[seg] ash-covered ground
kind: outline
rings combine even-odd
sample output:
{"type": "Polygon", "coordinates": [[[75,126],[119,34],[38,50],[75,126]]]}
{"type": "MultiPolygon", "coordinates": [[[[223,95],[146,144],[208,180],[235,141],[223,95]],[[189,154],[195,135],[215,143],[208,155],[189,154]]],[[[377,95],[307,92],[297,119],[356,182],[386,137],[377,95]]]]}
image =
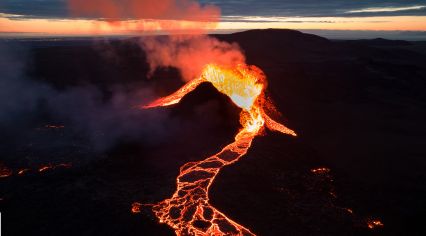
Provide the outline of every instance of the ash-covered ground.
{"type": "MultiPolygon", "coordinates": [[[[145,54],[138,44],[138,39],[38,39],[2,40],[0,44],[0,153],[2,173],[11,176],[0,178],[0,210],[2,214],[2,231],[6,235],[175,235],[167,226],[159,224],[148,208],[143,208],[140,214],[131,214],[132,202],[155,203],[170,197],[175,190],[175,179],[181,166],[190,161],[201,160],[217,152],[232,140],[239,127],[239,109],[225,96],[220,94],[209,84],[203,85],[185,98],[176,106],[151,110],[140,110],[137,106],[173,92],[183,84],[178,72],[171,68],[159,70],[149,79],[145,54]],[[52,168],[40,172],[45,165],[52,168]]],[[[258,66],[266,73],[269,82],[268,93],[284,116],[279,120],[299,133],[299,138],[294,138],[271,132],[256,138],[248,154],[235,164],[224,168],[213,184],[210,194],[212,204],[232,219],[259,235],[424,235],[426,231],[423,222],[426,218],[426,176],[425,172],[426,110],[426,43],[377,39],[373,40],[334,41],[290,30],[255,30],[236,34],[215,36],[222,40],[238,43],[246,54],[248,63],[258,66]]]]}

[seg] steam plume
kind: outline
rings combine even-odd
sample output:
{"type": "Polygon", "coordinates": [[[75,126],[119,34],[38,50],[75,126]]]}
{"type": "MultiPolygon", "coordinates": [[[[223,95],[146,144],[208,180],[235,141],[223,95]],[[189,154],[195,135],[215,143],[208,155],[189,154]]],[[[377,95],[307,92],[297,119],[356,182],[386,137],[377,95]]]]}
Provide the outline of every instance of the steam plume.
{"type": "Polygon", "coordinates": [[[131,25],[132,30],[139,30],[143,32],[160,32],[165,33],[169,36],[161,37],[145,37],[141,39],[141,45],[147,53],[147,59],[151,69],[150,74],[160,67],[174,67],[180,70],[182,76],[185,81],[191,80],[199,76],[204,65],[211,63],[215,63],[224,66],[235,66],[236,64],[245,62],[245,58],[238,45],[220,41],[217,39],[206,35],[208,31],[215,28],[220,18],[220,9],[212,5],[202,5],[196,1],[190,0],[167,0],[163,1],[153,0],[128,0],[124,1],[104,0],[84,1],[86,0],[69,0],[69,5],[71,10],[74,15],[85,17],[96,17],[109,22],[112,27],[117,27],[122,28],[131,25]]]}

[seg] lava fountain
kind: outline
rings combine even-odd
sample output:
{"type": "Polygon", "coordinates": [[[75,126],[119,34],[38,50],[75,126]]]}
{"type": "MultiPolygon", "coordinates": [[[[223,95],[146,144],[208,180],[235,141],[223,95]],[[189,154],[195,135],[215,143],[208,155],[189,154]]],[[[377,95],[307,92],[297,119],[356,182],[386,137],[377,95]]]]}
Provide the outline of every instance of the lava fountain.
{"type": "Polygon", "coordinates": [[[266,114],[265,109],[274,110],[273,104],[266,99],[264,92],[267,86],[266,76],[258,67],[240,64],[233,68],[223,67],[213,64],[209,64],[204,68],[200,77],[189,82],[176,92],[166,97],[161,98],[144,107],[145,109],[168,106],[179,103],[182,98],[202,83],[209,82],[220,92],[227,95],[241,109],[240,120],[242,127],[236,136],[234,142],[226,146],[218,153],[201,161],[187,163],[180,168],[180,173],[176,181],[177,189],[171,198],[153,205],[152,209],[159,221],[172,227],[177,235],[213,235],[217,236],[224,235],[255,235],[250,230],[230,219],[209,203],[209,189],[220,170],[225,166],[235,163],[246,154],[252,143],[253,139],[263,131],[265,126],[271,130],[293,136],[297,136],[294,131],[275,121],[266,114]]]}

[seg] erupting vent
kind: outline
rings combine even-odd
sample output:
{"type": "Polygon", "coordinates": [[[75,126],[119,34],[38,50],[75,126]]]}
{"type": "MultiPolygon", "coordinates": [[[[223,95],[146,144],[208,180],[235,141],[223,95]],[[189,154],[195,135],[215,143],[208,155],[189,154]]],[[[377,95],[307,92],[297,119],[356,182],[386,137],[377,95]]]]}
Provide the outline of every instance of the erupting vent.
{"type": "Polygon", "coordinates": [[[235,137],[235,141],[225,147],[218,153],[202,161],[188,163],[180,168],[180,173],[177,179],[177,189],[172,197],[154,205],[152,209],[161,223],[165,223],[174,229],[177,235],[254,235],[250,230],[240,225],[227,217],[209,203],[208,191],[214,179],[223,167],[238,161],[242,156],[246,154],[251,145],[254,138],[261,133],[265,126],[271,130],[278,131],[289,135],[296,136],[295,132],[270,118],[265,112],[264,108],[274,109],[272,104],[265,99],[264,92],[267,86],[266,79],[262,71],[258,67],[241,64],[233,68],[225,68],[217,65],[209,64],[204,69],[200,77],[190,82],[173,94],[155,101],[143,108],[151,108],[176,104],[187,94],[192,91],[203,82],[210,82],[218,91],[229,96],[236,105],[241,108],[240,121],[242,128],[235,137]]]}

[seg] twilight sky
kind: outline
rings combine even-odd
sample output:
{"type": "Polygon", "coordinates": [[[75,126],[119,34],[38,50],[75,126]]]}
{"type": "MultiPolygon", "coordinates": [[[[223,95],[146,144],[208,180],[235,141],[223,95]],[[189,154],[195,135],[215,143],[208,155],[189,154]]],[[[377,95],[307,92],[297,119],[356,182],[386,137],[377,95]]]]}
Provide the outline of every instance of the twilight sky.
{"type": "MultiPolygon", "coordinates": [[[[324,30],[384,30],[393,31],[397,30],[418,31],[426,31],[426,0],[298,0],[199,0],[203,4],[213,4],[221,8],[222,17],[216,29],[221,30],[233,30],[259,28],[282,28],[324,30]]],[[[121,34],[129,29],[111,27],[106,23],[101,21],[94,15],[87,15],[77,18],[69,13],[67,0],[0,0],[0,32],[17,32],[56,34],[121,34]]]]}

